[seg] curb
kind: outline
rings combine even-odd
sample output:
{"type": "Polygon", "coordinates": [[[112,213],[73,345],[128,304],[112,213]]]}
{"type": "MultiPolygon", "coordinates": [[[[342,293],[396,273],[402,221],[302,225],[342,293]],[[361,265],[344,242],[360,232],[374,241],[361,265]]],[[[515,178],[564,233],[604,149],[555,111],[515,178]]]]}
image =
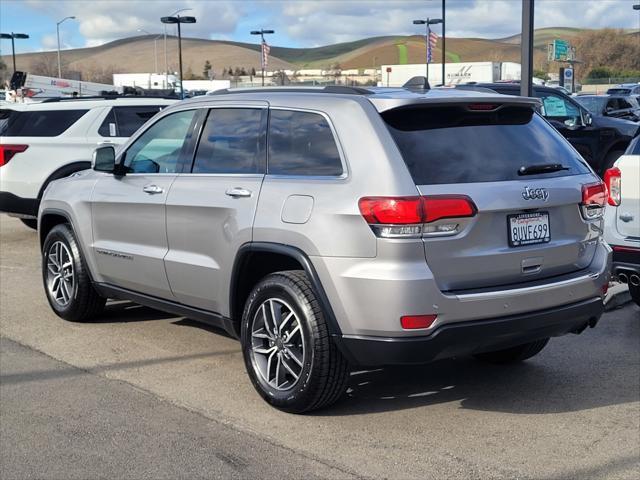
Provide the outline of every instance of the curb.
{"type": "Polygon", "coordinates": [[[628,288],[626,284],[616,282],[612,282],[610,287],[604,300],[605,312],[607,312],[623,306],[632,301],[628,288]]]}

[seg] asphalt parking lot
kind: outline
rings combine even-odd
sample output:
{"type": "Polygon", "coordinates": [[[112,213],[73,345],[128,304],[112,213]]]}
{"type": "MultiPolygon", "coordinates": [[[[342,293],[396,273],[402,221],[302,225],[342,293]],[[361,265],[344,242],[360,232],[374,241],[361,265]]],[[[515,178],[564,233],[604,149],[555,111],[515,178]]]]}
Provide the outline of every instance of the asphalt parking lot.
{"type": "Polygon", "coordinates": [[[89,325],[63,322],[50,311],[40,282],[40,259],[36,234],[14,219],[0,215],[0,473],[1,479],[44,478],[255,478],[259,476],[286,478],[534,478],[557,479],[598,478],[625,479],[640,476],[640,308],[632,304],[605,314],[597,329],[553,340],[542,353],[522,366],[492,367],[463,357],[425,366],[354,372],[348,396],[334,407],[306,416],[289,415],[268,407],[254,391],[246,375],[238,343],[208,327],[126,302],[111,303],[101,317],[89,325]]]}

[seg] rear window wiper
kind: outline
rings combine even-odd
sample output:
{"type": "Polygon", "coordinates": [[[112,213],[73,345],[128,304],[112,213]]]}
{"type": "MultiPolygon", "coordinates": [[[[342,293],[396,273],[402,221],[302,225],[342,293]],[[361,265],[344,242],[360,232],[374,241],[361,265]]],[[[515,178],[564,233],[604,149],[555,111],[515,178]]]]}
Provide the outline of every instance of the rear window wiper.
{"type": "Polygon", "coordinates": [[[562,164],[554,163],[548,164],[542,164],[526,166],[521,166],[518,171],[518,175],[530,175],[537,174],[550,173],[563,170],[569,170],[569,167],[563,166],[562,164]]]}

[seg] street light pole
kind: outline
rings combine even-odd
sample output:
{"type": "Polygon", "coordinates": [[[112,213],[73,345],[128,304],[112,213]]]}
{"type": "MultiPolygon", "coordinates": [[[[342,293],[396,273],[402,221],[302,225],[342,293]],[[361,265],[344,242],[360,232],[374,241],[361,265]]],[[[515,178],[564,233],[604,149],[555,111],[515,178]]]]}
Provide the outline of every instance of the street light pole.
{"type": "Polygon", "coordinates": [[[520,92],[520,96],[533,96],[533,85],[532,81],[533,63],[534,5],[534,0],[522,0],[522,20],[521,43],[521,69],[520,92]]]}
{"type": "MultiPolygon", "coordinates": [[[[262,83],[262,87],[264,87],[265,71],[265,62],[263,49],[264,49],[265,40],[264,35],[267,34],[272,34],[276,32],[273,30],[262,29],[260,30],[255,30],[250,32],[251,35],[261,35],[261,44],[260,55],[261,61],[262,83]]],[[[284,76],[284,71],[283,74],[284,76]]]]}
{"type": "MultiPolygon", "coordinates": [[[[154,43],[154,73],[158,73],[157,49],[157,40],[163,35],[158,35],[153,39],[154,43]]],[[[154,35],[152,34],[146,30],[142,29],[138,29],[139,32],[141,32],[145,33],[149,35],[154,35]]]]}
{"type": "Polygon", "coordinates": [[[59,28],[62,23],[67,20],[72,19],[76,19],[76,17],[74,16],[67,16],[61,20],[56,23],[57,43],[57,52],[58,74],[58,78],[62,78],[61,67],[61,62],[60,41],[60,35],[59,28]]]}
{"type": "Polygon", "coordinates": [[[442,81],[441,83],[444,87],[445,83],[445,74],[446,52],[446,45],[445,22],[445,0],[442,0],[442,81]]]}
{"type": "Polygon", "coordinates": [[[181,24],[186,23],[191,24],[196,23],[196,18],[191,16],[186,16],[182,17],[178,15],[176,16],[162,17],[161,22],[165,24],[177,24],[178,36],[179,65],[181,99],[184,99],[183,74],[182,58],[181,45],[181,24]]]}
{"type": "MultiPolygon", "coordinates": [[[[166,24],[163,24],[164,47],[165,69],[165,88],[169,87],[168,86],[168,64],[167,41],[167,33],[166,24]]],[[[183,8],[176,11],[169,15],[170,18],[181,12],[193,10],[192,8],[183,8]]]]}
{"type": "Polygon", "coordinates": [[[15,45],[15,39],[28,39],[30,35],[20,33],[16,33],[12,32],[11,34],[0,33],[0,38],[5,39],[11,39],[12,45],[12,55],[13,71],[15,74],[16,70],[15,45]]]}

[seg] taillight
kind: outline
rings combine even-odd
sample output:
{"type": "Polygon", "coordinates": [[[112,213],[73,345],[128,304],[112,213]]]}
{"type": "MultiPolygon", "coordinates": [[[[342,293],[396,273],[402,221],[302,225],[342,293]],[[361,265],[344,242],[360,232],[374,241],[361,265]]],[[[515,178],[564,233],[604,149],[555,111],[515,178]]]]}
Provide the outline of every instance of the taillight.
{"type": "Polygon", "coordinates": [[[605,206],[607,199],[607,194],[605,184],[601,182],[581,186],[582,188],[582,198],[581,209],[584,218],[588,220],[599,218],[603,216],[605,206]]]}
{"type": "Polygon", "coordinates": [[[437,318],[437,315],[433,314],[426,315],[414,315],[402,316],[400,320],[401,325],[403,329],[418,329],[429,328],[434,322],[437,318]]]}
{"type": "Polygon", "coordinates": [[[621,202],[621,172],[619,168],[615,167],[609,169],[605,172],[604,179],[605,184],[607,188],[608,194],[607,200],[609,205],[614,206],[619,206],[621,202]]]}
{"type": "Polygon", "coordinates": [[[13,157],[15,154],[23,152],[28,148],[28,145],[8,145],[2,144],[4,145],[0,145],[0,166],[6,165],[13,157]]]}
{"type": "Polygon", "coordinates": [[[380,237],[395,238],[419,237],[423,234],[428,235],[451,235],[458,232],[459,222],[437,222],[446,219],[456,219],[475,216],[477,212],[475,205],[470,198],[462,195],[442,195],[440,196],[408,197],[366,197],[359,200],[359,208],[362,215],[375,233],[380,237]]]}

